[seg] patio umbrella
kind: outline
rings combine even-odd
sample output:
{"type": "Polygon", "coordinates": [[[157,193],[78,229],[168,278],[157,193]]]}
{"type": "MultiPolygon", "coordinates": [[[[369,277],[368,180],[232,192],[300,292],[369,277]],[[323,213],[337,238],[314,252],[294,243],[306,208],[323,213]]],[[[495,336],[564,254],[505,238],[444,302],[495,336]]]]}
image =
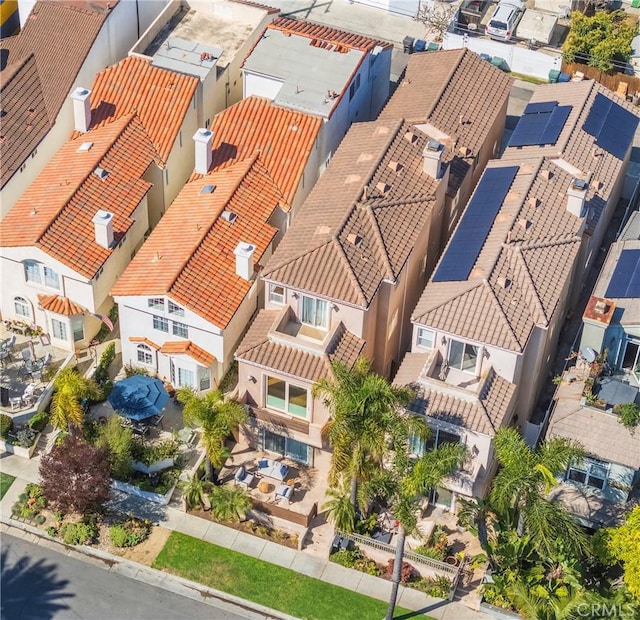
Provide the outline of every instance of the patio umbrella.
{"type": "Polygon", "coordinates": [[[169,396],[161,380],[144,375],[134,375],[116,383],[108,398],[111,405],[120,415],[133,420],[143,420],[161,412],[168,400],[169,396]]]}

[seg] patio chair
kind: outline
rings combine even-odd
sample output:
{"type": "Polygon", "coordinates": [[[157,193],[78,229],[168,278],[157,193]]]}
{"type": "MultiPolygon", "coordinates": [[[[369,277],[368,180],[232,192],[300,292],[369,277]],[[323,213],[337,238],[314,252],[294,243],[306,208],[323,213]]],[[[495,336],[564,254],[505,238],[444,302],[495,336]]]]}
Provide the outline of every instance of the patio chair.
{"type": "Polygon", "coordinates": [[[26,403],[31,404],[32,401],[35,395],[35,384],[29,384],[25,389],[21,397],[23,402],[26,403]]]}
{"type": "Polygon", "coordinates": [[[281,500],[286,499],[289,504],[291,503],[291,499],[293,492],[293,485],[282,485],[276,490],[275,499],[276,503],[281,500]]]}
{"type": "Polygon", "coordinates": [[[14,347],[16,342],[16,335],[12,333],[12,336],[6,340],[4,342],[2,346],[3,350],[9,351],[13,350],[14,347]]]}
{"type": "Polygon", "coordinates": [[[22,349],[21,353],[22,357],[24,363],[31,362],[31,352],[29,348],[24,348],[26,349],[22,349]]]}
{"type": "Polygon", "coordinates": [[[242,465],[237,471],[234,477],[235,485],[244,485],[248,489],[253,481],[254,479],[254,474],[247,471],[242,465]]]}
{"type": "Polygon", "coordinates": [[[49,366],[52,360],[52,354],[49,352],[47,352],[42,362],[43,368],[49,366]]]}
{"type": "Polygon", "coordinates": [[[11,406],[11,410],[16,410],[21,408],[22,404],[22,398],[20,397],[11,397],[9,400],[11,406]]]}

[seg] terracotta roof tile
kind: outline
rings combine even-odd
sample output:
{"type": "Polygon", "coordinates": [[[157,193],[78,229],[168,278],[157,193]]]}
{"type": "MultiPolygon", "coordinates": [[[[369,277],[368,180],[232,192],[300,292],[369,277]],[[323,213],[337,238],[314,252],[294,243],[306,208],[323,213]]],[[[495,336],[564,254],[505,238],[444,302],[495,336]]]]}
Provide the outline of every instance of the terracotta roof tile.
{"type": "MultiPolygon", "coordinates": [[[[285,198],[284,208],[288,210],[300,185],[304,171],[322,125],[322,119],[313,116],[274,105],[267,99],[253,96],[239,102],[218,114],[213,120],[211,127],[214,135],[212,144],[213,156],[211,171],[220,169],[255,155],[259,157],[285,198]]],[[[199,178],[203,175],[193,174],[192,180],[199,178]]]]}
{"type": "Polygon", "coordinates": [[[186,355],[203,365],[209,367],[215,361],[215,357],[191,341],[167,341],[159,349],[160,353],[171,355],[177,355],[181,354],[186,355]]]}
{"type": "Polygon", "coordinates": [[[254,261],[258,263],[278,231],[268,223],[272,211],[284,200],[263,165],[254,157],[187,183],[114,287],[111,294],[118,296],[165,294],[220,328],[226,327],[254,283],[237,275],[234,250],[240,242],[250,243],[256,246],[254,261]],[[232,224],[219,216],[224,209],[237,215],[232,224]],[[201,193],[202,188],[208,185],[216,187],[212,193],[201,193]]]}
{"type": "Polygon", "coordinates": [[[114,238],[118,242],[132,225],[131,215],[151,186],[141,178],[153,160],[154,149],[146,133],[137,119],[129,115],[109,125],[95,129],[65,143],[0,224],[0,242],[6,247],[35,246],[87,278],[92,278],[113,251],[96,244],[92,220],[98,210],[102,209],[113,213],[114,238]],[[109,172],[105,180],[93,173],[98,166],[109,172]],[[92,143],[90,150],[78,151],[82,143],[92,143]]]}
{"type": "MultiPolygon", "coordinates": [[[[109,14],[105,2],[72,2],[40,0],[36,2],[20,33],[0,41],[2,60],[0,77],[2,106],[7,113],[0,122],[0,134],[6,137],[2,145],[2,157],[0,169],[0,185],[4,186],[46,134],[55,121],[97,36],[109,14]],[[29,122],[33,127],[26,129],[29,122]]],[[[110,5],[114,7],[118,0],[114,0],[110,5]]]]}
{"type": "Polygon", "coordinates": [[[267,26],[267,30],[271,29],[278,30],[288,34],[293,34],[313,39],[337,46],[364,51],[371,51],[375,46],[380,46],[385,48],[392,47],[391,43],[375,39],[361,35],[308,21],[283,17],[278,17],[267,26]]]}
{"type": "Polygon", "coordinates": [[[145,344],[153,349],[158,350],[162,347],[159,345],[145,337],[130,336],[129,339],[130,342],[137,343],[145,344]]]}
{"type": "Polygon", "coordinates": [[[408,410],[491,436],[507,421],[507,416],[514,404],[515,385],[502,378],[492,370],[487,377],[479,395],[475,397],[458,395],[451,387],[444,384],[428,383],[421,380],[423,369],[429,358],[429,354],[415,353],[407,353],[394,380],[394,385],[409,386],[416,392],[416,399],[409,405],[408,410]]]}
{"type": "Polygon", "coordinates": [[[66,297],[54,294],[50,295],[39,294],[38,296],[39,304],[42,309],[59,315],[68,316],[72,316],[85,313],[87,309],[72,301],[66,297]]]}
{"type": "Polygon", "coordinates": [[[326,297],[364,306],[370,303],[383,279],[393,279],[397,277],[431,215],[437,183],[423,171],[423,151],[429,137],[402,121],[377,121],[353,125],[338,149],[330,164],[308,197],[297,217],[263,272],[265,278],[326,297]],[[408,141],[406,133],[412,133],[416,139],[408,141]]]}
{"type": "Polygon", "coordinates": [[[269,336],[283,311],[260,310],[236,351],[235,359],[313,382],[320,378],[329,377],[331,373],[331,362],[337,360],[351,366],[359,356],[364,348],[365,342],[351,333],[341,324],[338,328],[334,338],[327,351],[319,351],[304,350],[282,344],[269,336]]]}
{"type": "Polygon", "coordinates": [[[501,114],[510,92],[512,81],[506,74],[480,58],[477,54],[466,49],[457,49],[410,56],[404,78],[382,112],[380,118],[403,118],[414,124],[428,123],[452,138],[457,138],[457,147],[468,147],[475,154],[479,152],[494,124],[501,114]]]}
{"type": "Polygon", "coordinates": [[[136,57],[128,57],[97,74],[91,95],[92,114],[91,127],[95,128],[112,122],[116,119],[128,114],[135,113],[149,135],[158,155],[159,163],[162,167],[167,160],[193,97],[199,84],[198,78],[152,66],[149,61],[136,57]]]}

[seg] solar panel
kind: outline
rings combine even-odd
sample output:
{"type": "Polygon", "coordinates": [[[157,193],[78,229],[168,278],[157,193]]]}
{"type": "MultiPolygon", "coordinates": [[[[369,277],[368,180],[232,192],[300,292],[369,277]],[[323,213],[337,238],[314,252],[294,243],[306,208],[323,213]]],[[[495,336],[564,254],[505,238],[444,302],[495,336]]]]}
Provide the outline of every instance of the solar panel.
{"type": "Polygon", "coordinates": [[[432,280],[436,282],[453,281],[463,281],[467,279],[473,267],[484,244],[498,212],[518,171],[518,166],[503,167],[486,169],[438,266],[432,280]]]}
{"type": "Polygon", "coordinates": [[[638,126],[639,121],[638,117],[600,93],[597,93],[588,116],[583,126],[584,131],[596,138],[596,144],[619,159],[624,159],[638,126]]]}
{"type": "Polygon", "coordinates": [[[525,113],[520,119],[509,141],[509,146],[525,146],[555,144],[573,106],[558,106],[556,101],[529,104],[525,109],[525,113]]]}
{"type": "Polygon", "coordinates": [[[541,102],[529,103],[526,107],[524,111],[524,115],[530,114],[547,112],[551,112],[557,105],[557,101],[549,101],[547,102],[541,102]]]}
{"type": "Polygon", "coordinates": [[[640,298],[640,250],[623,250],[621,253],[605,294],[606,298],[640,298]]]}

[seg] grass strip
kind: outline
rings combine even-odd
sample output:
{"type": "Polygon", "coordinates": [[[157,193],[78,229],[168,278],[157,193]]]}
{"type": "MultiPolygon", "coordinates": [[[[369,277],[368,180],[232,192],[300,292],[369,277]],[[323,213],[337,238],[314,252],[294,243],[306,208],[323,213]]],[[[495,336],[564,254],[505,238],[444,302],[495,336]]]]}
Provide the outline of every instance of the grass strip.
{"type": "Polygon", "coordinates": [[[5,473],[0,472],[0,499],[2,499],[16,478],[12,476],[5,473]]]}
{"type": "MultiPolygon", "coordinates": [[[[377,600],[270,563],[173,531],[153,564],[154,568],[162,570],[288,614],[299,618],[325,620],[379,620],[384,617],[387,606],[386,601],[377,600]]],[[[414,612],[397,607],[396,616],[410,617],[414,612]]]]}

